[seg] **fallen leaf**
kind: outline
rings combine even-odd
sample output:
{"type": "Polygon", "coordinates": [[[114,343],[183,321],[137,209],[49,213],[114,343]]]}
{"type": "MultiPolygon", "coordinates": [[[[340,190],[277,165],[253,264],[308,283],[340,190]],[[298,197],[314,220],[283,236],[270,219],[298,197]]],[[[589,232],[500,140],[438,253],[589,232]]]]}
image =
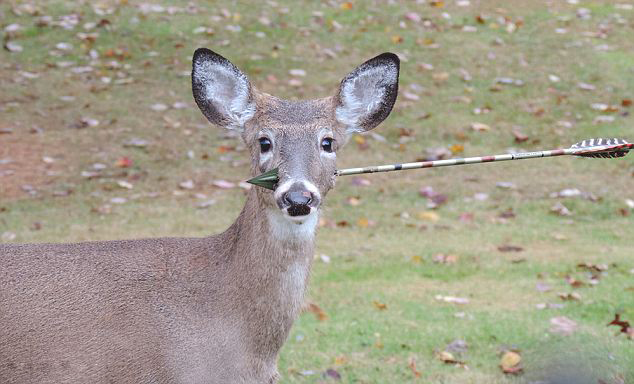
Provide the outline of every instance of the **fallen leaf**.
{"type": "Polygon", "coordinates": [[[14,53],[18,53],[23,51],[23,47],[19,44],[12,41],[8,41],[4,43],[4,49],[10,52],[14,53]]]}
{"type": "Polygon", "coordinates": [[[521,357],[519,353],[514,351],[506,351],[502,356],[500,363],[500,367],[504,373],[509,374],[516,374],[520,373],[523,369],[521,365],[521,357]]]}
{"type": "Polygon", "coordinates": [[[558,202],[550,208],[550,212],[556,214],[560,216],[571,216],[572,212],[564,205],[560,202],[558,202]]]}
{"type": "Polygon", "coordinates": [[[491,129],[492,128],[488,125],[483,123],[475,122],[470,125],[471,129],[475,131],[480,132],[490,131],[491,129]]]}
{"type": "Polygon", "coordinates": [[[124,180],[119,180],[118,182],[117,180],[117,185],[122,188],[127,189],[133,189],[133,185],[129,182],[124,180]]]}
{"type": "Polygon", "coordinates": [[[415,378],[419,378],[422,376],[421,372],[418,371],[416,367],[416,360],[414,357],[410,357],[409,359],[408,357],[408,366],[412,372],[415,378]]]}
{"type": "Polygon", "coordinates": [[[422,211],[417,214],[417,218],[424,220],[433,222],[437,222],[440,218],[440,217],[436,212],[430,211],[422,211]]]}
{"type": "Polygon", "coordinates": [[[357,206],[361,204],[361,201],[360,196],[351,196],[346,199],[347,204],[348,204],[351,206],[357,206]]]}
{"type": "Polygon", "coordinates": [[[415,12],[406,12],[404,15],[405,19],[406,19],[413,22],[419,22],[422,20],[420,14],[415,12]]]}
{"type": "Polygon", "coordinates": [[[215,180],[212,184],[214,186],[223,189],[231,189],[236,187],[236,185],[235,183],[220,179],[219,180],[215,180]]]}
{"type": "Polygon", "coordinates": [[[291,69],[290,68],[289,73],[291,76],[304,77],[306,76],[306,71],[302,69],[291,69]]]}
{"type": "Polygon", "coordinates": [[[577,323],[570,319],[564,316],[557,316],[559,317],[554,317],[550,319],[550,325],[551,323],[550,332],[565,335],[569,335],[575,332],[578,327],[577,323]]]}
{"type": "Polygon", "coordinates": [[[341,380],[342,377],[340,373],[334,369],[330,368],[326,370],[323,375],[325,378],[329,378],[334,380],[337,381],[341,380]]]}
{"type": "Polygon", "coordinates": [[[378,301],[375,300],[372,302],[376,309],[377,308],[379,310],[385,310],[387,309],[387,305],[378,301]]]}
{"type": "Polygon", "coordinates": [[[138,138],[133,138],[129,140],[125,142],[124,142],[123,146],[126,147],[132,147],[143,148],[147,146],[149,144],[147,140],[138,138]]]}
{"type": "Polygon", "coordinates": [[[357,219],[357,226],[361,227],[362,228],[367,228],[372,226],[376,223],[364,217],[357,219]]]}
{"type": "Polygon", "coordinates": [[[501,245],[496,248],[501,252],[520,252],[524,250],[522,247],[508,244],[504,244],[506,245],[501,245]]]}
{"type": "Polygon", "coordinates": [[[402,41],[404,40],[402,36],[398,35],[393,35],[391,38],[392,43],[397,44],[404,42],[402,41]]]}
{"type": "Polygon", "coordinates": [[[520,143],[527,141],[529,138],[529,136],[525,134],[518,130],[513,130],[512,133],[514,137],[515,142],[520,143]]]}
{"type": "Polygon", "coordinates": [[[121,157],[115,162],[115,166],[121,168],[126,168],[131,167],[133,163],[131,159],[127,157],[121,157]]]}
{"type": "Polygon", "coordinates": [[[536,289],[540,292],[547,292],[551,290],[552,290],[552,288],[551,286],[547,284],[542,282],[538,282],[536,285],[536,289]]]}
{"type": "Polygon", "coordinates": [[[440,253],[442,254],[437,254],[432,257],[433,262],[437,263],[446,264],[453,264],[457,263],[459,257],[458,255],[450,254],[444,254],[440,253]]]}
{"type": "Polygon", "coordinates": [[[634,329],[630,324],[628,321],[621,320],[620,315],[621,314],[617,313],[616,312],[614,320],[607,324],[607,326],[612,326],[612,325],[620,327],[619,333],[625,333],[630,340],[634,340],[634,329]]]}
{"type": "Polygon", "coordinates": [[[436,295],[435,298],[436,300],[441,301],[448,303],[459,304],[467,304],[470,302],[468,298],[455,297],[451,296],[436,295]]]}
{"type": "Polygon", "coordinates": [[[565,293],[567,292],[560,292],[562,293],[558,293],[558,297],[563,300],[566,301],[577,301],[581,300],[581,296],[579,293],[575,292],[565,293]]]}
{"type": "Polygon", "coordinates": [[[303,307],[303,312],[309,312],[314,314],[319,321],[324,321],[328,319],[328,315],[326,313],[320,306],[313,302],[306,302],[303,307]]]}
{"type": "Polygon", "coordinates": [[[352,2],[346,2],[342,3],[341,6],[340,6],[342,10],[350,10],[354,7],[353,6],[352,2]]]}

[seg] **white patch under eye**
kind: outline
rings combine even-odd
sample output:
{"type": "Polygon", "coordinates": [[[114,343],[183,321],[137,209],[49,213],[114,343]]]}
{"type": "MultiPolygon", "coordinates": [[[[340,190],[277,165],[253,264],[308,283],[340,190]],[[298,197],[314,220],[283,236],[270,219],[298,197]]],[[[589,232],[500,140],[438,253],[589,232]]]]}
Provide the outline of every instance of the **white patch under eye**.
{"type": "Polygon", "coordinates": [[[271,160],[272,156],[273,156],[272,151],[273,150],[269,150],[269,151],[264,153],[260,153],[260,158],[259,162],[261,166],[270,160],[271,160]]]}

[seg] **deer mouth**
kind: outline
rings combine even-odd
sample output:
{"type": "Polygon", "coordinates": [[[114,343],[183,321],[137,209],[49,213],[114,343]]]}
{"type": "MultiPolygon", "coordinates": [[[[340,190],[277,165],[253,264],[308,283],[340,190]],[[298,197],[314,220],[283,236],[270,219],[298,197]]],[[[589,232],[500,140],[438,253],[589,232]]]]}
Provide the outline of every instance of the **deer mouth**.
{"type": "Polygon", "coordinates": [[[311,207],[308,205],[291,205],[291,206],[287,208],[287,211],[290,217],[295,217],[308,215],[311,211],[311,207]]]}

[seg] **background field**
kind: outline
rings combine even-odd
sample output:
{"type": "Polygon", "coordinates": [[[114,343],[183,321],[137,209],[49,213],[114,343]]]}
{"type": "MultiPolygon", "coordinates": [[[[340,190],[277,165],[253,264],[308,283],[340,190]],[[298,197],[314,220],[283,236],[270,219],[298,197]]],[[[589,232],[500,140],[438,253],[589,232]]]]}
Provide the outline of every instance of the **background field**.
{"type": "MultiPolygon", "coordinates": [[[[0,15],[5,47],[0,56],[0,235],[3,242],[62,242],[154,236],[202,236],[222,231],[235,219],[244,201],[242,181],[248,178],[248,154],[236,138],[207,123],[191,98],[189,74],[193,49],[205,46],[223,54],[245,71],[260,90],[291,99],[324,97],[334,92],[341,78],[364,60],[388,50],[402,57],[400,95],[392,115],[373,134],[354,137],[339,156],[339,167],[411,161],[437,156],[471,156],[568,146],[581,139],[600,136],[634,138],[632,134],[634,86],[634,4],[630,1],[304,1],[279,0],[258,2],[218,1],[204,3],[112,1],[1,2],[0,15]]],[[[500,383],[544,380],[553,372],[581,372],[589,384],[634,382],[634,341],[609,323],[618,312],[624,320],[634,321],[634,262],[633,255],[634,165],[631,157],[615,160],[559,158],[341,178],[328,197],[318,235],[316,256],[307,300],[316,305],[299,318],[279,360],[283,383],[350,382],[500,383]],[[503,352],[518,351],[524,373],[505,375],[499,366],[503,352]],[[466,299],[464,305],[446,301],[452,298],[466,299]]]]}

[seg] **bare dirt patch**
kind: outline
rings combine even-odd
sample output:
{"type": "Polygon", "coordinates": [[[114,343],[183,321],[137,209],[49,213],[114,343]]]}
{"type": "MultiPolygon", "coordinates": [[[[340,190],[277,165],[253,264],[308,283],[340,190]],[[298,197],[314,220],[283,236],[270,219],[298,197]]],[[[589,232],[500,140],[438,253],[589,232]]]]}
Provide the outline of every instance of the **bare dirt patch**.
{"type": "Polygon", "coordinates": [[[56,143],[37,134],[14,132],[16,133],[0,134],[0,200],[17,199],[31,195],[37,194],[39,190],[50,185],[60,178],[63,172],[65,163],[64,148],[56,143]]]}

